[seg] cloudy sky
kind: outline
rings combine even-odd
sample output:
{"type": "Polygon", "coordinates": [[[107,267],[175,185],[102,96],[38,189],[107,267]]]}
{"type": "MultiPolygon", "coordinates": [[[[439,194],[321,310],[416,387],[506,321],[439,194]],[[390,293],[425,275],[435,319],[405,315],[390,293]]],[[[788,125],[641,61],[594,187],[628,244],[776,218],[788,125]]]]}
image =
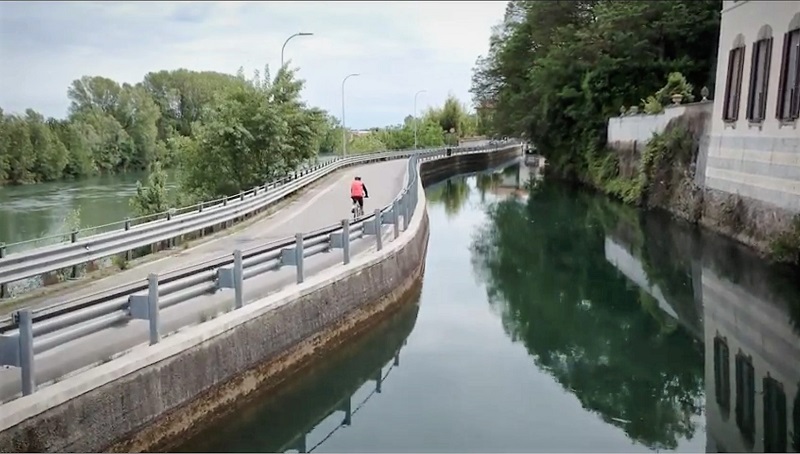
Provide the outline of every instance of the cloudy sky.
{"type": "Polygon", "coordinates": [[[305,99],[341,117],[341,83],[346,74],[361,73],[346,82],[346,118],[348,126],[362,128],[398,123],[413,110],[414,94],[421,89],[428,91],[418,96],[418,112],[430,105],[440,105],[450,92],[468,104],[471,69],[477,57],[487,51],[490,27],[502,19],[506,1],[440,2],[230,2],[4,2],[0,2],[0,106],[7,112],[21,112],[29,106],[48,116],[64,117],[69,103],[65,93],[71,81],[85,75],[102,75],[121,82],[138,83],[148,71],[183,68],[234,73],[242,65],[249,76],[257,68],[280,66],[281,47],[285,39],[296,32],[313,32],[314,36],[293,38],[286,47],[285,57],[306,81],[305,99]]]}

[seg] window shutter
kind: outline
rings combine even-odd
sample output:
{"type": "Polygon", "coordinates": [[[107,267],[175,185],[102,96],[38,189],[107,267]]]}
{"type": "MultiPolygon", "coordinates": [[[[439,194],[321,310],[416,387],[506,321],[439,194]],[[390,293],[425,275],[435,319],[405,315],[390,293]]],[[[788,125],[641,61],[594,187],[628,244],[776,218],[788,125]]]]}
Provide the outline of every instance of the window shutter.
{"type": "Polygon", "coordinates": [[[769,78],[771,67],[771,63],[773,43],[773,38],[769,38],[766,43],[765,56],[764,78],[763,83],[762,97],[760,101],[759,112],[759,118],[763,120],[766,118],[766,110],[769,88],[769,78]]]}
{"type": "Polygon", "coordinates": [[[741,91],[743,75],[743,68],[745,53],[745,47],[741,47],[739,50],[740,56],[739,62],[737,70],[738,77],[736,91],[736,95],[734,109],[734,116],[733,120],[738,120],[739,111],[740,109],[741,91]]]}
{"type": "Polygon", "coordinates": [[[784,104],[786,90],[788,89],[787,84],[787,70],[789,55],[790,33],[785,33],[783,41],[783,47],[781,55],[781,64],[779,81],[777,102],[776,111],[776,119],[782,119],[782,115],[784,104]]]}
{"type": "Polygon", "coordinates": [[[731,98],[733,88],[732,83],[734,72],[734,57],[736,49],[732,49],[729,53],[727,74],[726,81],[725,96],[723,110],[723,120],[729,120],[730,118],[729,112],[730,108],[731,98]]]}
{"type": "Polygon", "coordinates": [[[758,88],[756,82],[758,67],[759,42],[758,41],[754,43],[751,53],[751,65],[750,78],[748,86],[749,89],[747,98],[746,115],[746,120],[751,120],[755,117],[754,113],[755,113],[757,99],[756,99],[758,88]]]}

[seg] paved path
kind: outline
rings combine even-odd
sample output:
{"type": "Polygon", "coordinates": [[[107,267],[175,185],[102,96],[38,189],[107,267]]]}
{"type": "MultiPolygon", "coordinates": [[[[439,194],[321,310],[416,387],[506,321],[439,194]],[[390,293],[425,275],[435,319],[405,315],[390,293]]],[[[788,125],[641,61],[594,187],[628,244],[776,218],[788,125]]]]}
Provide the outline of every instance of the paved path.
{"type": "MultiPolygon", "coordinates": [[[[275,213],[244,228],[235,227],[232,233],[202,242],[196,246],[185,250],[176,249],[167,257],[139,264],[125,271],[118,271],[114,275],[91,282],[79,283],[75,286],[49,292],[42,296],[31,298],[21,306],[29,308],[41,308],[87,296],[139,280],[146,280],[148,274],[166,272],[198,264],[223,255],[230,254],[236,249],[246,249],[295,235],[299,232],[307,232],[339,222],[349,214],[350,205],[349,190],[350,181],[357,175],[361,176],[369,191],[370,197],[365,200],[365,214],[388,204],[404,186],[407,160],[395,160],[342,169],[320,185],[303,191],[295,200],[275,213]]],[[[0,310],[1,315],[9,311],[0,310]]]]}
{"type": "MultiPolygon", "coordinates": [[[[82,288],[47,297],[37,305],[43,305],[66,301],[142,279],[152,272],[163,272],[192,265],[233,252],[237,248],[244,249],[337,223],[350,214],[349,184],[355,175],[360,175],[368,188],[370,197],[365,202],[365,212],[369,213],[388,204],[401,190],[406,178],[407,160],[394,160],[345,169],[335,175],[332,183],[309,190],[288,206],[268,217],[232,234],[180,252],[175,255],[126,270],[82,288]]],[[[114,355],[147,342],[147,321],[134,320],[122,326],[110,328],[63,345],[36,356],[36,368],[37,383],[44,383],[84,367],[108,360],[114,355]]],[[[201,297],[161,310],[162,336],[181,327],[201,322],[233,305],[233,291],[220,291],[215,294],[201,297]]],[[[295,268],[287,267],[244,281],[244,302],[254,301],[295,282],[295,268]]],[[[19,392],[19,368],[0,369],[0,402],[7,400],[19,392]]],[[[305,267],[308,274],[341,263],[341,250],[334,251],[307,258],[305,267]]],[[[358,253],[374,247],[374,236],[353,242],[350,253],[358,253]]],[[[387,233],[391,226],[384,226],[387,233]]]]}

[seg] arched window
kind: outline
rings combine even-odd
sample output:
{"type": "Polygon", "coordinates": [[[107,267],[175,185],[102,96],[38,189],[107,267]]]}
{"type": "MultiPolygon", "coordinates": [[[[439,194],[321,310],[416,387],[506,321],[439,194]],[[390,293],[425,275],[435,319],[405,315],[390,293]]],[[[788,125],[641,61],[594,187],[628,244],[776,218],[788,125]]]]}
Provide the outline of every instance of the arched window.
{"type": "Polygon", "coordinates": [[[800,13],[796,13],[790,22],[789,31],[784,35],[782,53],[782,58],[776,115],[779,120],[790,121],[800,118],[800,13]]]}
{"type": "Polygon", "coordinates": [[[749,121],[758,122],[763,121],[766,116],[766,109],[769,77],[773,43],[772,30],[769,25],[763,25],[758,33],[757,40],[753,45],[752,54],[750,79],[747,104],[746,117],[749,121]]]}
{"type": "Polygon", "coordinates": [[[740,102],[745,46],[744,35],[738,34],[735,39],[732,48],[729,52],[727,78],[725,89],[725,96],[723,110],[723,120],[733,122],[737,121],[740,106],[740,102]]]}

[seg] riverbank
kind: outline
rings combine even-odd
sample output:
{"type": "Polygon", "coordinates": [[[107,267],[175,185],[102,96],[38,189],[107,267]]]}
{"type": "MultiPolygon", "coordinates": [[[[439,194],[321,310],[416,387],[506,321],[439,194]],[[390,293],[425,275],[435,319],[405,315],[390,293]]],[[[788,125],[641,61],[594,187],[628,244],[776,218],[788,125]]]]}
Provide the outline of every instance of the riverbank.
{"type": "Polygon", "coordinates": [[[713,105],[712,101],[668,107],[663,114],[616,117],[609,120],[608,149],[597,158],[589,160],[589,170],[579,179],[582,184],[644,210],[662,210],[676,217],[730,237],[750,247],[764,257],[779,262],[800,264],[800,219],[794,210],[738,193],[722,191],[706,184],[706,176],[710,153],[714,153],[709,134],[713,105]]]}

